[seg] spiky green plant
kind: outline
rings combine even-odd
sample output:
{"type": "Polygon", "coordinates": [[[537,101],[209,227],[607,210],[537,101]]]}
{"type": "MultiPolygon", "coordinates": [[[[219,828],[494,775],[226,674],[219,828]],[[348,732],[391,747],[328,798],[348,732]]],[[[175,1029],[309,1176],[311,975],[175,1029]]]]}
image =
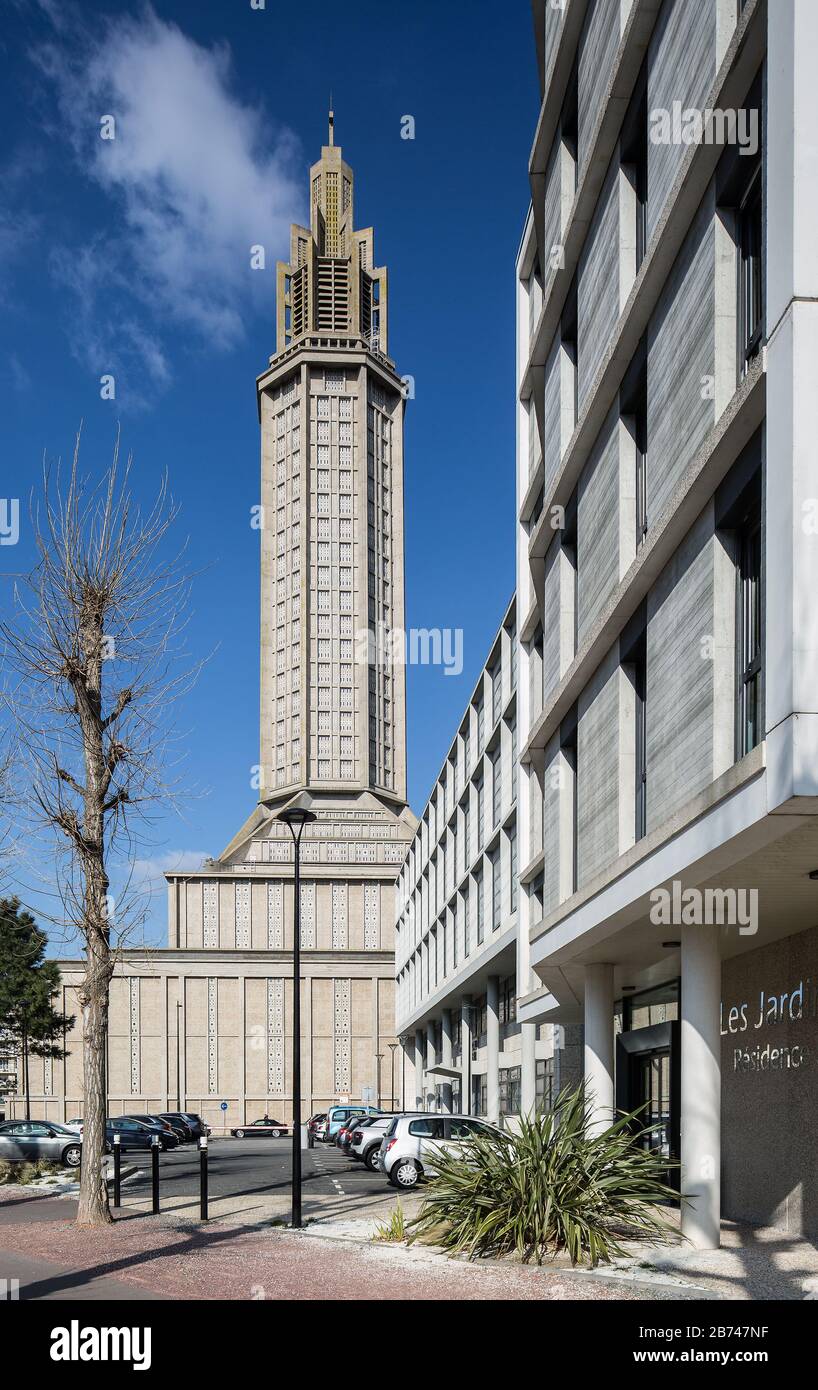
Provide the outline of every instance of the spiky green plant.
{"type": "Polygon", "coordinates": [[[658,1127],[640,1128],[637,1112],[622,1116],[602,1132],[588,1135],[588,1123],[593,1105],[582,1087],[562,1091],[551,1112],[521,1119],[519,1132],[497,1132],[441,1153],[435,1158],[437,1173],[429,1185],[420,1214],[409,1223],[411,1240],[435,1230],[437,1245],[472,1258],[517,1253],[523,1260],[541,1263],[545,1257],[565,1250],[574,1265],[585,1259],[593,1265],[625,1253],[622,1239],[668,1239],[675,1231],[656,1211],[657,1203],[679,1201],[679,1194],[667,1184],[668,1169],[677,1166],[642,1145],[645,1137],[658,1127]]]}
{"type": "Polygon", "coordinates": [[[373,1241],[398,1242],[405,1241],[407,1234],[407,1225],[400,1199],[398,1199],[396,1206],[392,1211],[387,1222],[377,1224],[372,1237],[373,1241]]]}

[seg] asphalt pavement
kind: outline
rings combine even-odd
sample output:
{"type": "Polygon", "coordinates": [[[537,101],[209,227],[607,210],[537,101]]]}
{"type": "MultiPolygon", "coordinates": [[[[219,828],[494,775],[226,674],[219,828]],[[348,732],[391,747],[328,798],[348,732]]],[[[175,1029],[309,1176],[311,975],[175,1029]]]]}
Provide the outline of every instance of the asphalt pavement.
{"type": "MultiPolygon", "coordinates": [[[[209,1215],[213,1219],[260,1223],[290,1220],[292,1139],[285,1138],[212,1139],[208,1151],[209,1215]]],[[[379,1217],[394,1208],[397,1194],[381,1173],[371,1173],[364,1165],[343,1155],[334,1145],[318,1145],[315,1149],[302,1151],[303,1212],[305,1219],[326,1218],[379,1217]]],[[[160,1157],[160,1199],[162,1211],[192,1218],[198,1215],[200,1187],[200,1158],[195,1146],[182,1146],[160,1157]]],[[[151,1202],[151,1154],[129,1151],[126,1161],[138,1171],[122,1183],[122,1209],[144,1209],[151,1202]]]]}

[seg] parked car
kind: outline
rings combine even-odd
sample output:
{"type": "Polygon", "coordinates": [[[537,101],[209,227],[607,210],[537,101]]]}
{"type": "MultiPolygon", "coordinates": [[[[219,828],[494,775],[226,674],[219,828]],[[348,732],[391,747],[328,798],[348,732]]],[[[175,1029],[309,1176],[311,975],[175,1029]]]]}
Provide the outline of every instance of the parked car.
{"type": "Polygon", "coordinates": [[[350,1156],[363,1162],[370,1171],[377,1171],[380,1165],[380,1152],[382,1140],[394,1121],[394,1115],[369,1117],[351,1128],[349,1152],[350,1156]]]}
{"type": "Polygon", "coordinates": [[[231,1129],[230,1134],[237,1138],[265,1137],[278,1138],[287,1134],[288,1126],[282,1122],[275,1121],[267,1117],[251,1122],[250,1124],[231,1129]]]}
{"type": "Polygon", "coordinates": [[[383,1113],[379,1108],[370,1106],[345,1104],[333,1106],[327,1113],[326,1126],[322,1137],[324,1142],[334,1142],[339,1129],[352,1117],[356,1117],[368,1115],[379,1115],[383,1113]]]}
{"type": "Polygon", "coordinates": [[[308,1131],[308,1136],[314,1141],[319,1139],[325,1127],[327,1117],[326,1112],[319,1112],[310,1117],[307,1127],[308,1131]]]}
{"type": "Polygon", "coordinates": [[[378,1116],[351,1116],[336,1134],[336,1144],[344,1154],[349,1154],[352,1140],[353,1133],[362,1128],[368,1127],[378,1116]]]}
{"type": "Polygon", "coordinates": [[[77,1134],[81,1134],[84,1126],[84,1120],[81,1118],[75,1118],[65,1122],[64,1127],[77,1134]]]}
{"type": "Polygon", "coordinates": [[[11,1121],[0,1124],[0,1160],[15,1162],[46,1160],[74,1168],[79,1167],[81,1162],[82,1140],[74,1130],[63,1125],[47,1121],[11,1121]]]}
{"type": "Polygon", "coordinates": [[[177,1117],[190,1128],[192,1139],[197,1140],[201,1137],[208,1136],[211,1132],[210,1128],[205,1124],[197,1113],[193,1112],[171,1112],[163,1117],[171,1120],[177,1117]]]}
{"type": "Polygon", "coordinates": [[[115,1135],[119,1135],[120,1149],[151,1149],[154,1135],[159,1135],[159,1147],[163,1152],[177,1147],[179,1141],[173,1130],[161,1123],[144,1121],[131,1116],[108,1118],[105,1132],[112,1145],[115,1135]]]}
{"type": "Polygon", "coordinates": [[[423,1114],[417,1113],[400,1115],[394,1118],[384,1134],[380,1147],[379,1164],[392,1185],[404,1190],[414,1188],[423,1176],[433,1176],[435,1172],[435,1157],[440,1151],[466,1145],[478,1135],[503,1134],[497,1127],[468,1116],[423,1114]]]}
{"type": "MultiPolygon", "coordinates": [[[[175,1134],[173,1127],[166,1119],[158,1115],[135,1113],[129,1113],[122,1117],[136,1120],[144,1124],[157,1125],[169,1134],[175,1134]]],[[[178,1141],[178,1134],[175,1136],[178,1141]]]]}
{"type": "Polygon", "coordinates": [[[188,1143],[192,1141],[194,1136],[191,1127],[181,1116],[170,1113],[163,1112],[157,1118],[166,1121],[177,1135],[180,1143],[188,1143]]]}

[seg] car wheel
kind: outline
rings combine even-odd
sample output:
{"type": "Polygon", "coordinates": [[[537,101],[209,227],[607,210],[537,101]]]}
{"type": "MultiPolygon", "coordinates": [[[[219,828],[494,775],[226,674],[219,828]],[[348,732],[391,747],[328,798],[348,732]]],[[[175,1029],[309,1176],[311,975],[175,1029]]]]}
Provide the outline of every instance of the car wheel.
{"type": "Polygon", "coordinates": [[[379,1170],[379,1146],[372,1146],[366,1153],[364,1157],[364,1163],[368,1170],[373,1172],[379,1170]]]}
{"type": "Polygon", "coordinates": [[[244,1139],[245,1135],[243,1130],[240,1129],[235,1132],[235,1137],[239,1139],[244,1139]]]}
{"type": "Polygon", "coordinates": [[[62,1163],[66,1166],[73,1168],[79,1167],[81,1163],[81,1156],[82,1150],[80,1144],[73,1144],[68,1146],[63,1150],[62,1157],[62,1163]]]}
{"type": "Polygon", "coordinates": [[[390,1174],[390,1180],[394,1186],[404,1190],[413,1188],[418,1184],[420,1176],[417,1164],[411,1159],[398,1161],[393,1167],[390,1174]]]}
{"type": "Polygon", "coordinates": [[[272,1130],[272,1136],[275,1140],[282,1136],[282,1131],[278,1129],[272,1130]]]}

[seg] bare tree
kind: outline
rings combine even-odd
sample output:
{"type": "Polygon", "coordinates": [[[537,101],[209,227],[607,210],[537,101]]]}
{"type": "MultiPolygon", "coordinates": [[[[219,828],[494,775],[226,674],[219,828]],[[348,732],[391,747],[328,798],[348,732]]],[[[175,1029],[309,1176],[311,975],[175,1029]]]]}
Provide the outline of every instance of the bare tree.
{"type": "Polygon", "coordinates": [[[121,860],[130,864],[152,814],[174,794],[167,772],[173,757],[169,707],[196,676],[181,650],[190,579],[177,552],[167,558],[168,533],[178,513],[164,479],[152,506],[144,514],[130,492],[132,460],[120,465],[118,438],[112,463],[95,485],[79,475],[79,435],[69,469],[44,467],[41,499],[31,509],[39,557],[37,567],[15,590],[15,615],[0,627],[17,681],[12,705],[20,743],[30,761],[22,795],[33,822],[56,834],[56,875],[64,920],[84,939],[85,971],[79,996],[83,1025],[84,1132],[78,1224],[93,1225],[111,1221],[103,1167],[107,1092],[106,1061],[110,983],[120,948],[149,907],[129,876],[112,901],[110,871],[121,860]]]}

